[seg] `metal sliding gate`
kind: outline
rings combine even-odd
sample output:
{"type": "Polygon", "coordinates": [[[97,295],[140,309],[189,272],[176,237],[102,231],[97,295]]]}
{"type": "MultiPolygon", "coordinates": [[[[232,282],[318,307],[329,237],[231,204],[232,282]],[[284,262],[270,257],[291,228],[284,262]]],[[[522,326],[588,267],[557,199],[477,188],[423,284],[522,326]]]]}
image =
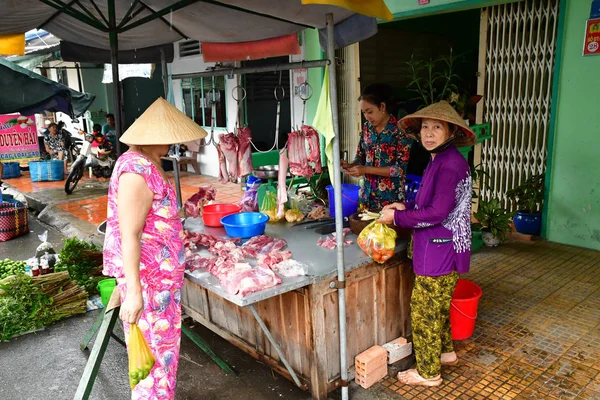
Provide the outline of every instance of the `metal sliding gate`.
{"type": "Polygon", "coordinates": [[[482,197],[486,199],[495,198],[504,200],[504,193],[519,184],[532,175],[545,172],[547,152],[547,141],[550,117],[552,79],[555,60],[559,0],[525,0],[514,3],[490,7],[482,10],[482,28],[487,25],[481,46],[485,51],[485,63],[483,120],[491,123],[492,139],[483,142],[481,152],[481,164],[491,177],[488,181],[482,183],[482,197]]]}

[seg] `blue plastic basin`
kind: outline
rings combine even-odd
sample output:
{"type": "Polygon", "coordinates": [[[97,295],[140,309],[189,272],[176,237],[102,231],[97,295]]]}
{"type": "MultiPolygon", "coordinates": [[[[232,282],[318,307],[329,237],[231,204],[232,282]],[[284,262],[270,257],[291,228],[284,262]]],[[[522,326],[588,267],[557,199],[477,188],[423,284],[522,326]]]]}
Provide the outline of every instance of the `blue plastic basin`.
{"type": "Polygon", "coordinates": [[[225,229],[228,236],[234,238],[240,238],[245,239],[264,234],[269,217],[265,214],[256,212],[243,212],[226,216],[221,219],[221,223],[225,229]]]}

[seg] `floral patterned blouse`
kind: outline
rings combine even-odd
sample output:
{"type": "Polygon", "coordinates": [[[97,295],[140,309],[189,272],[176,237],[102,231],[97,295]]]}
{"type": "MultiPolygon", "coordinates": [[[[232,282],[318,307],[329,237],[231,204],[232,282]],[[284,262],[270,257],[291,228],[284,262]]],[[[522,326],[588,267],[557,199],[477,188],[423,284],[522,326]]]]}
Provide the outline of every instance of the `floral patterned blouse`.
{"type": "Polygon", "coordinates": [[[153,203],[146,219],[141,239],[140,280],[143,287],[148,287],[157,290],[179,289],[183,284],[185,261],[183,246],[184,232],[178,213],[175,191],[170,183],[165,182],[157,168],[146,158],[138,153],[130,151],[123,154],[117,161],[109,184],[107,224],[104,247],[104,275],[116,277],[119,284],[125,284],[121,246],[121,239],[117,211],[117,202],[119,177],[124,173],[135,173],[143,177],[148,187],[154,194],[153,203]]]}
{"type": "Polygon", "coordinates": [[[388,177],[366,174],[360,193],[360,205],[371,210],[379,210],[391,203],[403,201],[405,197],[405,176],[410,154],[410,149],[413,141],[398,128],[397,124],[398,120],[392,115],[389,122],[381,133],[377,133],[376,129],[367,120],[363,127],[354,162],[359,165],[390,168],[390,176],[388,177]]]}

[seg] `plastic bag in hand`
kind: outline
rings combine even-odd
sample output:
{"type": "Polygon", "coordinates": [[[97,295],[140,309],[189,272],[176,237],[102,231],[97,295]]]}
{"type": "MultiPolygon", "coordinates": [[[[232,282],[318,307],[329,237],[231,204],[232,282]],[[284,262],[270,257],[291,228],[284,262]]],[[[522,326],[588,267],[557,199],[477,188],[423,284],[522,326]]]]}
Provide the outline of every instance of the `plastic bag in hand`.
{"type": "Polygon", "coordinates": [[[154,357],[142,333],[137,324],[131,324],[130,328],[128,349],[129,357],[129,380],[132,391],[137,384],[148,376],[154,365],[155,361],[154,357]]]}
{"type": "Polygon", "coordinates": [[[268,223],[275,223],[280,221],[284,216],[278,217],[278,210],[277,193],[270,191],[266,191],[261,205],[260,206],[260,212],[268,215],[270,219],[268,223]]]}
{"type": "Polygon", "coordinates": [[[388,226],[376,221],[374,221],[363,229],[358,238],[357,242],[360,248],[376,262],[383,263],[389,260],[393,256],[396,245],[396,231],[388,226]]]}

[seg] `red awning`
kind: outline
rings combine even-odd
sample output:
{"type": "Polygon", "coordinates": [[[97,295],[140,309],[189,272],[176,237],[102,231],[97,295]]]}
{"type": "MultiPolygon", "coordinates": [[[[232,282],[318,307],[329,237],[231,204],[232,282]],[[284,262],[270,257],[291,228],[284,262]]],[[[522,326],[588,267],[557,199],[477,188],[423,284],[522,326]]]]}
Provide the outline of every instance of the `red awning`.
{"type": "Polygon", "coordinates": [[[232,43],[216,43],[202,42],[202,53],[205,62],[245,61],[295,54],[300,54],[301,50],[298,41],[296,33],[279,37],[255,41],[232,43]]]}

